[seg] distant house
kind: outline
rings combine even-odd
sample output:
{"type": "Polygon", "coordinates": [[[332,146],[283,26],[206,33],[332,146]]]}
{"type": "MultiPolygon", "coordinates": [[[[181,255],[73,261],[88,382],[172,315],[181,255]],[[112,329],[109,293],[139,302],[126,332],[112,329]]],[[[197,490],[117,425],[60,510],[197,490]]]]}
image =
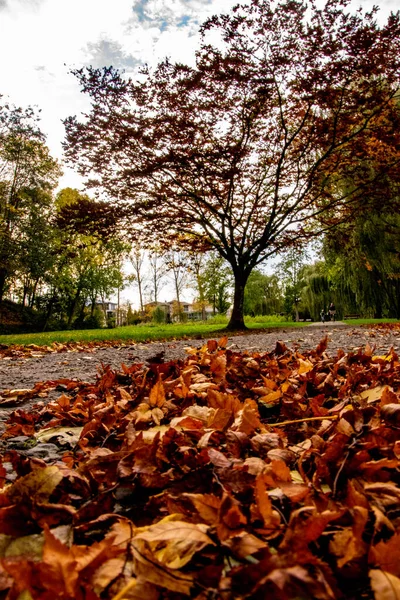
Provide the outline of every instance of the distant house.
{"type": "MultiPolygon", "coordinates": [[[[155,308],[160,308],[171,321],[178,320],[176,313],[177,301],[175,300],[165,302],[150,302],[144,305],[146,312],[153,312],[155,308]]],[[[185,315],[187,315],[187,319],[193,321],[198,320],[202,320],[203,316],[202,311],[197,309],[196,305],[186,302],[181,301],[180,306],[181,312],[185,315]]],[[[204,312],[205,319],[210,318],[213,314],[213,310],[211,306],[206,306],[204,312]]]]}
{"type": "Polygon", "coordinates": [[[116,326],[122,326],[127,324],[127,312],[125,308],[120,307],[118,308],[118,304],[114,302],[107,301],[95,304],[103,311],[105,317],[106,323],[114,322],[116,326]]]}

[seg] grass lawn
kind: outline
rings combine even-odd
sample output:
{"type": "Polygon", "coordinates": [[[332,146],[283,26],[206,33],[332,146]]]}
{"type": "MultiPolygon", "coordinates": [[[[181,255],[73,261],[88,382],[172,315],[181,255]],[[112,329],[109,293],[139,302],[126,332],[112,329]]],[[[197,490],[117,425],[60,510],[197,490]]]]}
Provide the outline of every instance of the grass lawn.
{"type": "MultiPolygon", "coordinates": [[[[11,345],[27,345],[31,344],[42,345],[49,345],[55,342],[61,343],[74,342],[123,341],[143,342],[160,340],[194,338],[213,336],[218,337],[226,334],[225,326],[227,322],[219,319],[219,322],[197,322],[177,324],[159,325],[148,324],[146,325],[128,326],[110,329],[71,330],[40,333],[11,335],[0,335],[0,344],[11,345]]],[[[298,323],[290,321],[274,321],[264,317],[255,317],[246,319],[246,324],[249,330],[256,329],[297,327],[307,327],[308,323],[302,322],[298,323]]],[[[344,321],[350,326],[383,323],[397,323],[396,319],[354,319],[344,321]]]]}
{"type": "Polygon", "coordinates": [[[350,319],[343,321],[347,324],[354,326],[374,324],[385,323],[398,323],[400,322],[396,319],[390,319],[386,318],[378,319],[363,319],[359,318],[361,319],[350,319]]]}
{"type": "MultiPolygon", "coordinates": [[[[128,326],[110,329],[72,330],[29,334],[5,335],[0,335],[0,344],[11,345],[26,345],[30,344],[43,345],[49,345],[55,342],[63,343],[74,342],[111,341],[109,340],[143,342],[157,340],[190,338],[210,336],[221,336],[226,334],[225,323],[193,322],[189,323],[162,325],[149,325],[128,326]]],[[[247,326],[251,329],[294,327],[300,327],[306,325],[306,323],[264,321],[253,318],[247,322],[247,326]]]]}

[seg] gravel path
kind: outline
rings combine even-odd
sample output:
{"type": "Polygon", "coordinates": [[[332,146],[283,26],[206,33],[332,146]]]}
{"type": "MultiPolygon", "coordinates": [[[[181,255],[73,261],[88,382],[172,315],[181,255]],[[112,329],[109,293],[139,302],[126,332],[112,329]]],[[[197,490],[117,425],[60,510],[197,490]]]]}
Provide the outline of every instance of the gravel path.
{"type": "MultiPolygon", "coordinates": [[[[144,344],[140,343],[122,346],[98,348],[85,352],[67,352],[47,354],[38,357],[22,358],[3,358],[0,362],[0,391],[15,388],[32,388],[36,382],[66,378],[90,382],[94,381],[101,365],[109,365],[114,369],[119,369],[122,362],[128,365],[134,362],[143,362],[163,351],[165,361],[186,357],[185,347],[200,347],[206,341],[196,339],[144,344]]],[[[303,328],[292,328],[266,331],[261,333],[248,333],[229,337],[228,346],[234,351],[265,352],[273,350],[278,340],[285,343],[288,347],[303,350],[315,348],[321,339],[328,335],[328,354],[334,355],[339,348],[349,351],[369,344],[376,347],[376,353],[383,354],[393,347],[400,354],[400,332],[351,327],[343,323],[327,323],[323,324],[316,324],[303,328]]]]}

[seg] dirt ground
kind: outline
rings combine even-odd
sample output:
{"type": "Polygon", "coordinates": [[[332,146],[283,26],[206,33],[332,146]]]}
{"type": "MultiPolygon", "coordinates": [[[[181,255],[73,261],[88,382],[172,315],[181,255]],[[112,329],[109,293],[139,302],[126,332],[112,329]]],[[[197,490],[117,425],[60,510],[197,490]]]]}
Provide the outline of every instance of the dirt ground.
{"type": "MultiPolygon", "coordinates": [[[[144,362],[163,351],[165,361],[186,357],[185,348],[202,346],[206,341],[196,339],[164,342],[127,344],[113,347],[98,347],[83,352],[71,351],[41,355],[37,353],[32,357],[25,358],[7,357],[0,358],[0,392],[12,389],[32,389],[37,382],[54,381],[64,378],[93,382],[103,365],[109,365],[114,369],[119,370],[122,363],[128,365],[134,362],[144,362]]],[[[264,352],[273,350],[277,341],[284,342],[288,347],[301,350],[314,349],[321,339],[328,335],[328,355],[335,355],[339,347],[347,352],[364,346],[368,343],[375,348],[376,354],[384,354],[393,346],[396,351],[400,353],[400,332],[353,327],[339,323],[314,324],[302,329],[292,328],[230,336],[227,347],[235,351],[264,352]]]]}

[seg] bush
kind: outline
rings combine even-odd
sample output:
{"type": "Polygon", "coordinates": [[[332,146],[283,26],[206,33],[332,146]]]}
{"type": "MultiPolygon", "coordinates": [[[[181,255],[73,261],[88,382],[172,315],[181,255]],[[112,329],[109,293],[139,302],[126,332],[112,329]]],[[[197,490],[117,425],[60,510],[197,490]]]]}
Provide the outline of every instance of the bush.
{"type": "Polygon", "coordinates": [[[111,329],[116,327],[116,318],[114,317],[108,317],[107,320],[107,328],[111,329]]]}
{"type": "Polygon", "coordinates": [[[88,317],[84,319],[84,323],[83,324],[85,329],[98,329],[103,328],[104,324],[104,316],[95,312],[93,315],[88,317]]]}
{"type": "Polygon", "coordinates": [[[208,324],[217,324],[226,325],[228,322],[228,317],[224,314],[216,314],[206,320],[207,325],[208,324]]]}
{"type": "Polygon", "coordinates": [[[161,307],[157,307],[153,310],[152,315],[152,320],[157,324],[162,324],[166,322],[166,315],[164,311],[161,307]]]}
{"type": "Polygon", "coordinates": [[[247,323],[279,323],[286,322],[291,319],[288,319],[287,315],[280,315],[274,314],[276,315],[257,315],[253,317],[254,316],[245,316],[245,319],[247,323]]]}

